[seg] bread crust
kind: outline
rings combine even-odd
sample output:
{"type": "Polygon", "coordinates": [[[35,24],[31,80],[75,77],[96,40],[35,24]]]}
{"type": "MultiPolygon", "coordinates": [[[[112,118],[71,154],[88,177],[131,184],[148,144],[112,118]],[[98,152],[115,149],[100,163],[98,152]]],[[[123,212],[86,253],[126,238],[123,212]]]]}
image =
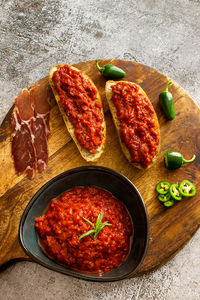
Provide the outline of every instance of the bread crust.
{"type": "MultiPolygon", "coordinates": [[[[52,81],[53,73],[60,67],[65,66],[65,64],[60,64],[62,65],[56,65],[50,69],[49,76],[49,82],[54,94],[57,103],[61,114],[68,130],[78,149],[83,158],[87,161],[91,161],[93,162],[98,160],[103,152],[105,144],[106,134],[106,126],[104,118],[103,105],[101,111],[103,116],[102,131],[103,137],[101,145],[97,148],[96,154],[92,154],[88,151],[81,147],[81,146],[76,137],[74,132],[74,128],[63,108],[63,106],[61,103],[59,95],[56,90],[54,84],[53,79],[52,81]]],[[[102,104],[101,97],[97,89],[97,88],[93,82],[90,77],[80,70],[73,66],[69,65],[70,68],[77,71],[81,73],[84,78],[87,79],[96,90],[97,91],[96,102],[98,102],[102,104]]]]}
{"type": "MultiPolygon", "coordinates": [[[[118,120],[117,115],[117,110],[115,106],[112,101],[112,95],[113,95],[111,86],[118,84],[116,83],[124,82],[132,85],[136,85],[139,89],[139,90],[148,100],[151,105],[152,107],[152,105],[148,97],[142,88],[137,84],[132,82],[126,81],[114,81],[110,80],[106,82],[106,84],[105,89],[107,101],[111,112],[114,124],[116,128],[121,147],[124,154],[130,163],[135,167],[139,169],[144,169],[140,163],[133,163],[132,160],[130,153],[128,149],[125,144],[125,143],[122,142],[120,133],[121,129],[120,121],[118,120]]],[[[159,143],[156,150],[156,153],[152,161],[145,170],[146,169],[150,168],[156,160],[158,156],[160,148],[160,129],[158,119],[154,109],[154,116],[155,124],[158,129],[159,137],[159,143]]]]}

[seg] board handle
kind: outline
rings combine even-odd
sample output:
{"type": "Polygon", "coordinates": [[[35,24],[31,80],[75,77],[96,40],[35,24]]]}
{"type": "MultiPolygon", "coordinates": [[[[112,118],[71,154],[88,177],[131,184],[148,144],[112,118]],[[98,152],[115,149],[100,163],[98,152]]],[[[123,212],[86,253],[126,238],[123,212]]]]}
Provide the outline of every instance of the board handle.
{"type": "Polygon", "coordinates": [[[27,260],[31,261],[30,257],[26,255],[20,244],[17,238],[13,245],[6,244],[8,245],[5,250],[0,252],[0,271],[2,271],[4,270],[6,266],[10,265],[10,263],[23,260],[27,260]]]}

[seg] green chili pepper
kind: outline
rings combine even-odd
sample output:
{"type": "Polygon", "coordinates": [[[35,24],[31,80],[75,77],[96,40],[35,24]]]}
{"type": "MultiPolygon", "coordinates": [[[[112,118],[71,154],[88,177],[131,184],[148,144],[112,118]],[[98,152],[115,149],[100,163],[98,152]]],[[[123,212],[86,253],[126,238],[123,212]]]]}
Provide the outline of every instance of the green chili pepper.
{"type": "Polygon", "coordinates": [[[158,199],[162,202],[164,202],[170,200],[171,196],[168,192],[167,194],[160,194],[158,195],[158,199]]]}
{"type": "Polygon", "coordinates": [[[169,201],[162,202],[164,203],[162,204],[166,207],[170,207],[173,206],[175,202],[174,201],[172,197],[169,201]]]}
{"type": "Polygon", "coordinates": [[[187,180],[183,180],[180,184],[179,190],[180,190],[181,195],[187,197],[191,197],[195,195],[196,193],[196,189],[194,185],[189,181],[187,180]]]}
{"type": "Polygon", "coordinates": [[[126,76],[126,73],[121,69],[111,64],[107,64],[102,67],[100,67],[97,60],[96,61],[96,66],[97,68],[102,74],[106,79],[114,79],[121,78],[126,76]]]}
{"type": "Polygon", "coordinates": [[[178,184],[173,184],[170,186],[170,190],[169,191],[172,198],[178,201],[180,201],[182,198],[182,194],[180,193],[179,186],[178,184]]]}
{"type": "Polygon", "coordinates": [[[156,191],[160,194],[167,194],[171,185],[168,181],[163,181],[159,182],[156,186],[156,191]]]}
{"type": "Polygon", "coordinates": [[[180,168],[184,163],[188,163],[193,162],[196,157],[195,155],[189,160],[187,160],[183,157],[181,153],[172,151],[168,151],[164,152],[164,159],[166,168],[170,170],[180,168]]]}
{"type": "Polygon", "coordinates": [[[164,91],[160,93],[159,98],[159,102],[162,109],[165,115],[168,120],[173,120],[175,118],[174,103],[172,94],[168,91],[168,86],[172,84],[171,80],[167,85],[164,91]]]}

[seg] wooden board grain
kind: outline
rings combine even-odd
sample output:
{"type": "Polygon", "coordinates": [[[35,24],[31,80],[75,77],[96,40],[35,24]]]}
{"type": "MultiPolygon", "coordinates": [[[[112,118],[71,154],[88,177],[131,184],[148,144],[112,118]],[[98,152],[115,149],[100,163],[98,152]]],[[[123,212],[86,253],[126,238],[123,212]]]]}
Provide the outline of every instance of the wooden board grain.
{"type": "MultiPolygon", "coordinates": [[[[34,179],[30,180],[24,175],[16,176],[10,148],[11,134],[10,117],[12,109],[8,113],[0,129],[0,177],[1,181],[0,192],[0,266],[11,260],[28,258],[22,250],[18,240],[18,228],[21,216],[27,204],[39,188],[52,178],[60,173],[75,167],[87,165],[97,165],[109,167],[128,177],[138,188],[146,204],[150,225],[150,236],[148,252],[138,274],[149,271],[165,262],[172,257],[183,247],[196,231],[200,224],[200,214],[199,187],[200,173],[199,169],[200,159],[200,137],[199,133],[200,123],[200,111],[198,107],[188,94],[175,82],[169,87],[174,97],[176,116],[174,121],[167,121],[161,112],[158,102],[158,96],[165,87],[170,78],[151,68],[138,63],[121,60],[104,60],[99,64],[112,63],[124,69],[127,73],[126,80],[139,83],[149,97],[155,109],[159,120],[161,132],[161,147],[159,156],[153,167],[145,171],[136,169],[130,165],[122,153],[113,122],[106,102],[104,89],[106,81],[96,69],[94,61],[80,63],[75,65],[91,77],[98,88],[102,97],[107,127],[107,138],[104,153],[96,163],[88,163],[84,161],[68,133],[52,96],[52,106],[50,120],[51,133],[49,139],[49,160],[47,168],[43,173],[37,173],[34,179]],[[167,180],[171,182],[179,182],[184,179],[188,179],[197,186],[197,195],[189,199],[184,199],[169,210],[163,207],[156,197],[155,184],[161,180],[167,180]],[[177,170],[169,171],[164,167],[163,154],[167,150],[173,150],[181,152],[186,158],[190,158],[195,153],[197,158],[194,163],[186,165],[177,170]]],[[[49,89],[48,79],[44,78],[47,88],[49,89]]]]}

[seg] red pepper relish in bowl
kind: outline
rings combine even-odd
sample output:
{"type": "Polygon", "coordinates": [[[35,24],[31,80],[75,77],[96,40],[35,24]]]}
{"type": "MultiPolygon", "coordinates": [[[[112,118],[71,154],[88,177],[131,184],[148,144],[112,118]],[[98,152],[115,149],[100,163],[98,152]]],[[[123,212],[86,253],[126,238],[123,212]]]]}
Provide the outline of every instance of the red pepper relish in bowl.
{"type": "Polygon", "coordinates": [[[126,259],[130,251],[133,234],[133,226],[131,218],[124,204],[113,196],[109,191],[93,186],[88,186],[84,187],[75,187],[65,192],[60,196],[52,200],[44,213],[35,220],[35,226],[39,236],[40,247],[46,255],[58,263],[66,266],[71,269],[87,273],[95,273],[99,274],[108,272],[120,266],[126,259]]]}

